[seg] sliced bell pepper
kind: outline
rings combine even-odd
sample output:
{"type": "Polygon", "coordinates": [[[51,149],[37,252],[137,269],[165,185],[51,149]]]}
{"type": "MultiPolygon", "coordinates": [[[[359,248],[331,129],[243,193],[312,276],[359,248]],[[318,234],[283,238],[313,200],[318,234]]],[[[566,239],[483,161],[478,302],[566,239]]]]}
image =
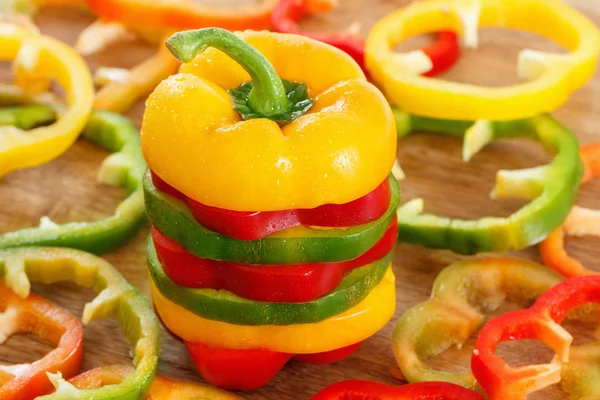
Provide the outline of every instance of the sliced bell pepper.
{"type": "Polygon", "coordinates": [[[566,219],[574,202],[583,171],[576,136],[550,116],[542,115],[529,119],[502,122],[443,120],[420,117],[395,109],[399,138],[417,132],[433,132],[463,138],[463,160],[467,161],[484,146],[493,140],[523,138],[539,142],[554,159],[547,165],[521,170],[501,170],[497,174],[495,187],[491,194],[491,198],[520,198],[531,199],[529,203],[507,218],[489,217],[478,220],[464,220],[445,218],[423,213],[423,201],[418,199],[402,205],[398,211],[399,231],[399,240],[429,247],[449,249],[457,253],[472,254],[483,252],[498,252],[523,249],[543,240],[566,219]]]}
{"type": "Polygon", "coordinates": [[[152,182],[158,190],[173,196],[186,203],[196,220],[203,226],[218,233],[240,240],[257,240],[280,231],[297,226],[346,227],[370,223],[382,217],[389,208],[391,194],[388,177],[371,192],[360,198],[345,204],[327,204],[311,209],[296,209],[266,212],[242,212],[210,207],[188,198],[170,186],[156,175],[152,174],[152,182]]]}
{"type": "MultiPolygon", "coordinates": [[[[588,235],[600,236],[600,211],[574,206],[569,216],[564,224],[550,235],[547,239],[540,243],[540,254],[545,265],[546,265],[560,273],[567,278],[596,274],[599,272],[584,268],[582,263],[573,257],[569,256],[565,248],[564,239],[565,235],[583,236],[588,235]]],[[[585,168],[582,183],[587,183],[592,179],[600,177],[600,143],[594,143],[582,147],[580,152],[585,168]]]]}
{"type": "Polygon", "coordinates": [[[149,98],[142,126],[142,149],[149,167],[155,174],[188,197],[208,206],[237,211],[272,211],[318,207],[324,204],[343,204],[357,199],[374,190],[386,178],[394,163],[396,146],[393,115],[383,95],[367,81],[359,67],[342,52],[322,43],[299,36],[264,32],[245,32],[235,35],[223,30],[211,29],[181,32],[168,39],[167,46],[184,64],[179,73],[163,81],[149,98]],[[208,49],[195,57],[204,48],[208,49]]]}
{"type": "Polygon", "coordinates": [[[594,24],[566,2],[553,0],[497,0],[477,1],[455,0],[417,1],[390,14],[377,23],[371,31],[366,42],[366,62],[367,68],[374,81],[381,86],[392,104],[418,115],[432,118],[478,120],[511,120],[530,117],[553,111],[566,102],[572,92],[581,87],[593,76],[600,51],[600,32],[594,24]],[[529,31],[551,39],[572,52],[565,54],[556,54],[527,49],[520,52],[518,66],[519,75],[529,82],[505,87],[491,87],[429,79],[419,76],[419,70],[394,53],[393,49],[399,42],[416,35],[445,30],[461,33],[469,47],[477,47],[477,27],[501,27],[529,31]],[[537,16],[533,22],[531,15],[537,16]]]}
{"type": "Polygon", "coordinates": [[[189,342],[200,343],[213,347],[235,349],[266,349],[276,352],[295,354],[308,354],[324,352],[345,347],[362,341],[375,333],[385,325],[395,313],[395,286],[393,273],[390,268],[383,279],[363,301],[343,313],[316,323],[279,326],[273,325],[251,326],[236,325],[203,318],[167,299],[161,292],[150,286],[155,307],[164,324],[176,335],[189,342]]]}
{"type": "Polygon", "coordinates": [[[58,346],[41,359],[32,363],[0,367],[0,374],[5,375],[0,378],[0,399],[4,400],[17,399],[32,399],[47,393],[52,389],[52,385],[46,374],[60,372],[66,377],[74,376],[79,370],[82,361],[83,347],[83,331],[80,321],[66,310],[47,300],[32,293],[23,299],[4,286],[0,283],[0,307],[4,310],[0,315],[0,343],[4,341],[14,334],[19,333],[31,333],[58,346]]]}
{"type": "Polygon", "coordinates": [[[584,399],[595,399],[600,395],[600,391],[593,380],[597,373],[597,363],[593,364],[592,371],[586,371],[585,367],[590,368],[590,362],[597,354],[599,343],[584,346],[585,351],[594,350],[588,354],[588,360],[579,352],[574,360],[576,365],[570,366],[570,350],[573,338],[560,324],[571,310],[582,306],[600,303],[600,276],[588,276],[570,279],[550,289],[539,298],[531,308],[502,315],[488,322],[479,334],[471,360],[472,367],[478,382],[492,400],[525,400],[529,394],[561,381],[561,372],[566,368],[568,380],[567,385],[562,387],[573,394],[571,398],[584,399]],[[552,364],[531,365],[513,368],[494,353],[499,343],[526,339],[538,340],[546,344],[556,352],[556,356],[552,364]]]}
{"type": "Polygon", "coordinates": [[[359,347],[360,343],[322,353],[297,355],[275,352],[263,349],[251,349],[247,350],[216,348],[197,343],[184,342],[199,374],[208,382],[219,387],[234,390],[254,390],[267,384],[281,369],[290,359],[294,358],[298,361],[311,364],[328,364],[340,361],[350,356],[359,347]]]}
{"type": "Polygon", "coordinates": [[[0,177],[15,170],[39,165],[58,157],[72,145],[83,128],[92,110],[94,91],[92,81],[85,62],[68,46],[52,38],[34,33],[12,24],[0,21],[0,60],[14,60],[13,66],[16,84],[21,87],[26,94],[35,95],[46,91],[53,79],[64,88],[68,107],[55,124],[36,128],[25,133],[16,127],[1,127],[0,152],[0,177]]]}
{"type": "Polygon", "coordinates": [[[197,257],[223,261],[229,261],[245,265],[326,263],[351,260],[360,256],[373,247],[383,236],[394,218],[400,197],[399,184],[390,175],[391,200],[387,211],[381,218],[368,224],[346,228],[326,229],[310,228],[302,226],[285,230],[255,241],[240,241],[207,229],[198,223],[191,214],[189,208],[182,202],[166,194],[159,192],[153,184],[150,175],[146,174],[143,181],[146,208],[149,220],[162,234],[178,243],[187,251],[197,257]]]}
{"type": "Polygon", "coordinates": [[[150,306],[142,294],[127,282],[123,276],[110,264],[102,259],[77,250],[61,248],[42,248],[31,247],[0,250],[0,272],[6,286],[24,299],[30,292],[30,280],[48,284],[57,282],[68,281],[93,289],[100,294],[85,306],[82,319],[84,324],[113,315],[123,330],[127,339],[133,346],[133,362],[135,369],[122,384],[95,389],[79,390],[64,380],[60,374],[49,374],[49,378],[56,389],[55,393],[38,398],[38,400],[77,400],[100,399],[125,400],[142,398],[148,391],[158,365],[158,351],[159,329],[158,322],[150,306]]]}
{"type": "MultiPolygon", "coordinates": [[[[146,223],[144,201],[141,180],[146,168],[141,152],[139,136],[131,123],[125,117],[108,112],[94,111],[82,133],[82,137],[114,153],[104,161],[98,173],[98,180],[103,183],[122,186],[129,192],[129,197],[118,206],[114,215],[96,222],[77,222],[57,224],[44,216],[39,227],[25,229],[0,235],[0,249],[14,247],[38,245],[71,247],[97,254],[107,253],[120,246],[130,239],[146,223]]],[[[46,123],[51,123],[56,118],[51,108],[43,106],[27,106],[14,108],[0,109],[0,127],[9,123],[20,129],[24,129],[46,123]]]]}
{"type": "MultiPolygon", "coordinates": [[[[210,386],[194,382],[190,382],[173,380],[157,375],[156,375],[145,400],[175,400],[194,399],[199,400],[203,399],[220,400],[242,400],[238,396],[210,386]]],[[[79,389],[87,389],[98,388],[103,386],[120,384],[134,371],[130,366],[122,365],[113,365],[115,366],[100,367],[83,373],[69,380],[72,385],[79,389]]]]}
{"type": "MultiPolygon", "coordinates": [[[[298,21],[313,13],[321,11],[327,11],[334,7],[336,0],[280,0],[273,10],[271,19],[274,31],[282,33],[288,33],[306,36],[318,40],[336,47],[350,55],[366,73],[365,62],[365,42],[362,37],[351,32],[305,32],[301,30],[298,21]]],[[[442,32],[435,43],[409,55],[409,59],[413,57],[424,59],[429,68],[424,72],[424,76],[434,76],[443,72],[453,66],[460,56],[460,49],[456,33],[450,32],[442,32]]]]}
{"type": "Polygon", "coordinates": [[[486,314],[495,311],[507,298],[528,305],[548,289],[561,282],[562,278],[555,272],[539,264],[527,260],[508,258],[482,258],[467,260],[453,264],[442,271],[435,281],[430,299],[412,308],[402,315],[394,329],[392,339],[392,348],[397,362],[403,374],[409,382],[440,381],[454,383],[472,390],[478,389],[475,378],[470,370],[462,372],[452,372],[434,369],[425,362],[427,358],[440,354],[452,346],[462,347],[484,322],[486,314]]]}
{"type": "Polygon", "coordinates": [[[354,380],[339,382],[329,386],[311,398],[311,400],[369,400],[373,399],[382,400],[483,400],[483,397],[476,393],[459,386],[443,382],[428,382],[399,386],[391,386],[375,382],[354,380]]]}
{"type": "Polygon", "coordinates": [[[150,238],[147,250],[149,271],[151,279],[150,283],[154,291],[159,291],[166,298],[198,316],[209,319],[239,325],[284,325],[310,323],[318,322],[342,313],[356,305],[366,298],[372,289],[377,286],[390,267],[392,252],[372,263],[352,271],[346,275],[340,284],[333,291],[318,299],[308,302],[297,303],[261,302],[245,299],[225,290],[203,289],[193,289],[177,285],[166,275],[157,257],[153,242],[150,238]]]}
{"type": "Polygon", "coordinates": [[[394,249],[397,236],[397,222],[394,220],[382,238],[364,254],[353,260],[335,263],[323,263],[288,265],[270,265],[252,266],[198,258],[185,251],[179,244],[163,235],[156,229],[152,227],[152,237],[158,258],[167,276],[178,285],[194,288],[209,288],[219,290],[224,289],[246,299],[267,302],[308,302],[322,297],[334,290],[341,282],[346,273],[381,259],[394,249]]]}

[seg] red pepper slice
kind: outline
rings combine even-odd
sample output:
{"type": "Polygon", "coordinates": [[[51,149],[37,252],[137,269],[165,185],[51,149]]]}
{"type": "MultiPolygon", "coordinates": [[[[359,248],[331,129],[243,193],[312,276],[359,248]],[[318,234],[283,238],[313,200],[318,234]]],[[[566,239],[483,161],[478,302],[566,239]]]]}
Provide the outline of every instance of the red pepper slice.
{"type": "MultiPolygon", "coordinates": [[[[331,32],[327,33],[315,32],[303,32],[298,24],[299,20],[317,11],[326,11],[334,6],[334,0],[281,0],[274,8],[271,15],[273,28],[276,32],[297,34],[306,36],[334,46],[347,53],[359,64],[366,73],[364,51],[365,41],[361,36],[347,32],[331,32]]],[[[431,60],[433,68],[424,75],[429,77],[437,75],[445,71],[454,65],[460,56],[460,49],[457,35],[452,32],[441,32],[434,44],[421,49],[431,60]]]]}
{"type": "MultiPolygon", "coordinates": [[[[234,390],[250,390],[258,388],[269,382],[290,359],[295,358],[293,354],[275,352],[265,349],[256,349],[248,350],[217,348],[211,347],[203,344],[184,341],[189,353],[198,372],[206,381],[218,387],[234,390]]],[[[298,361],[313,364],[327,364],[334,363],[346,358],[359,348],[360,343],[323,353],[299,355],[295,356],[298,361]]]]}
{"type": "Polygon", "coordinates": [[[15,333],[31,333],[58,346],[41,359],[30,364],[14,365],[0,368],[0,399],[4,400],[23,399],[32,399],[48,393],[53,390],[53,386],[47,376],[47,372],[53,373],[61,372],[64,377],[74,376],[79,370],[81,364],[83,351],[83,331],[81,323],[78,319],[67,311],[46,299],[31,293],[24,300],[9,289],[0,284],[0,304],[4,311],[0,318],[0,337],[3,341],[15,333]]]}
{"type": "Polygon", "coordinates": [[[479,394],[454,384],[442,382],[428,382],[418,383],[401,386],[391,386],[375,382],[356,380],[351,380],[336,383],[326,388],[310,399],[313,400],[484,400],[479,394]]]}
{"type": "Polygon", "coordinates": [[[491,400],[517,400],[526,399],[527,395],[550,385],[557,383],[561,380],[561,363],[568,363],[573,337],[560,325],[570,310],[584,305],[600,303],[600,276],[586,276],[572,279],[561,283],[543,294],[531,308],[502,315],[488,322],[480,333],[472,355],[471,364],[474,375],[491,400]],[[501,358],[494,353],[500,342],[526,339],[538,340],[546,344],[556,352],[558,363],[525,366],[516,368],[510,366],[501,358]]]}
{"type": "Polygon", "coordinates": [[[204,205],[185,196],[153,173],[152,180],[157,189],[186,203],[197,221],[206,228],[224,235],[240,240],[258,240],[277,232],[297,226],[347,227],[369,223],[378,219],[386,212],[389,206],[391,194],[388,178],[374,190],[361,198],[345,204],[327,204],[311,209],[302,209],[262,212],[241,212],[217,208],[204,205]]]}
{"type": "Polygon", "coordinates": [[[199,258],[189,253],[185,249],[153,227],[152,236],[158,257],[166,273],[172,281],[181,286],[196,288],[224,289],[246,299],[268,302],[308,302],[319,298],[333,291],[340,283],[347,272],[374,262],[384,257],[395,247],[397,236],[397,222],[395,218],[381,239],[368,251],[354,260],[339,262],[311,264],[250,266],[229,262],[199,258]]]}

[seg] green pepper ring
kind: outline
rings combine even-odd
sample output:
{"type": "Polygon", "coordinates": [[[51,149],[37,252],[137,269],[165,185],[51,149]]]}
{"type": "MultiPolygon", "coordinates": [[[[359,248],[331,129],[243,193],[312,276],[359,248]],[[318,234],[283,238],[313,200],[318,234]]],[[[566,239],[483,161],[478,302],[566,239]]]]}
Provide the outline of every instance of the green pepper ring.
{"type": "Polygon", "coordinates": [[[243,325],[285,325],[311,323],[321,321],[343,312],[361,302],[381,280],[390,266],[393,252],[370,264],[349,272],[335,290],[320,298],[309,302],[293,303],[262,302],[245,299],[225,290],[203,289],[193,289],[180,286],[173,282],[166,274],[157,256],[155,247],[150,237],[147,246],[148,265],[151,279],[161,293],[167,298],[177,304],[202,317],[229,323],[243,325]]]}
{"type": "Polygon", "coordinates": [[[85,306],[82,319],[84,324],[113,315],[123,330],[127,339],[133,346],[133,363],[136,369],[119,385],[109,385],[96,389],[80,390],[63,380],[60,374],[48,375],[56,389],[55,393],[36,398],[40,400],[83,400],[94,399],[135,400],[143,398],[149,389],[158,366],[159,340],[159,328],[158,321],[148,301],[135,287],[131,286],[119,272],[108,262],[91,254],[72,249],[45,247],[29,247],[0,250],[0,276],[4,279],[6,286],[23,298],[30,293],[30,280],[48,284],[65,281],[70,281],[82,286],[91,288],[100,294],[85,306]]]}
{"type": "Polygon", "coordinates": [[[219,234],[204,227],[198,223],[184,203],[155,189],[149,171],[144,178],[143,183],[148,217],[153,225],[163,234],[178,243],[190,253],[198,257],[249,265],[321,263],[344,261],[354,259],[369,250],[383,235],[395,217],[400,198],[400,189],[396,180],[390,175],[391,198],[389,208],[381,218],[370,223],[343,229],[332,229],[324,230],[301,227],[296,227],[253,241],[241,241],[219,234]]]}
{"type": "MultiPolygon", "coordinates": [[[[114,215],[96,222],[73,222],[59,225],[44,217],[39,227],[25,229],[0,235],[0,249],[24,246],[58,246],[75,248],[97,254],[104,254],[122,245],[138,232],[146,222],[144,202],[141,182],[146,166],[142,156],[139,136],[130,121],[117,114],[104,111],[95,111],[91,116],[82,134],[84,138],[114,153],[105,159],[98,173],[98,181],[109,184],[123,186],[130,195],[117,207],[114,215]]],[[[0,110],[0,125],[12,125],[24,129],[51,122],[57,117],[55,113],[49,106],[31,105],[0,110]]]]}
{"type": "Polygon", "coordinates": [[[507,218],[488,217],[477,220],[451,219],[423,213],[423,201],[419,199],[412,200],[398,208],[399,241],[435,248],[448,249],[460,254],[474,254],[482,252],[498,252],[523,249],[541,241],[562,224],[571,210],[583,173],[583,165],[580,157],[577,139],[574,134],[547,114],[528,119],[498,122],[478,121],[443,120],[414,116],[394,107],[399,138],[418,132],[433,132],[464,138],[463,159],[467,161],[490,141],[501,139],[524,138],[540,142],[548,153],[555,154],[554,160],[546,165],[527,169],[510,171],[502,170],[497,173],[496,185],[491,194],[492,198],[518,197],[532,201],[507,218]]]}

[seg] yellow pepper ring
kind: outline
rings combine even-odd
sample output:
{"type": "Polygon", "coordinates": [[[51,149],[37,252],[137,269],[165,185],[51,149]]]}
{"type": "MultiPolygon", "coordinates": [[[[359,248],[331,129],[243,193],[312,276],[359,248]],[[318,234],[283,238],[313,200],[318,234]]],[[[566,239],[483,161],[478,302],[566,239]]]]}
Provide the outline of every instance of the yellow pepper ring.
{"type": "Polygon", "coordinates": [[[395,279],[391,267],[382,280],[368,296],[360,303],[342,314],[317,323],[280,326],[267,325],[259,326],[236,325],[203,318],[170,301],[151,283],[152,297],[157,311],[166,326],[177,335],[190,342],[201,343],[211,346],[223,348],[240,349],[264,348],[274,351],[295,354],[307,354],[323,352],[348,346],[366,339],[382,328],[392,317],[395,311],[395,279]]]}
{"type": "Polygon", "coordinates": [[[13,127],[0,128],[0,177],[11,171],[39,165],[58,157],[72,145],[85,125],[92,110],[94,95],[93,83],[86,64],[78,54],[68,46],[54,39],[34,33],[12,24],[0,22],[0,60],[15,60],[14,67],[16,84],[27,94],[34,95],[47,90],[52,79],[56,80],[65,90],[68,107],[55,124],[30,130],[25,133],[13,127]]]}
{"type": "Polygon", "coordinates": [[[219,50],[209,48],[180,69],[180,73],[162,81],[148,100],[142,128],[142,150],[150,169],[165,181],[192,199],[210,206],[239,211],[272,211],[299,208],[312,208],[325,204],[340,204],[350,202],[372,191],[385,179],[394,164],[396,144],[395,124],[390,108],[382,94],[366,80],[360,68],[348,55],[328,45],[300,36],[248,31],[239,35],[267,58],[281,78],[289,81],[307,83],[309,96],[316,101],[309,111],[281,127],[274,121],[264,118],[241,120],[226,89],[236,88],[251,78],[239,64],[219,50]]]}
{"type": "Polygon", "coordinates": [[[416,2],[389,15],[376,24],[366,41],[366,64],[375,82],[381,86],[392,103],[410,113],[422,116],[444,119],[479,120],[508,120],[524,118],[553,111],[562,105],[573,91],[579,88],[593,76],[600,51],[600,33],[593,23],[565,2],[554,0],[434,0],[425,2],[416,2]],[[462,33],[467,45],[477,46],[477,19],[480,27],[503,27],[530,31],[552,39],[572,52],[565,54],[555,54],[527,49],[520,51],[518,67],[519,75],[530,82],[499,88],[464,84],[423,77],[411,71],[410,63],[406,63],[404,58],[392,51],[399,42],[416,35],[443,30],[450,30],[462,33]]]}

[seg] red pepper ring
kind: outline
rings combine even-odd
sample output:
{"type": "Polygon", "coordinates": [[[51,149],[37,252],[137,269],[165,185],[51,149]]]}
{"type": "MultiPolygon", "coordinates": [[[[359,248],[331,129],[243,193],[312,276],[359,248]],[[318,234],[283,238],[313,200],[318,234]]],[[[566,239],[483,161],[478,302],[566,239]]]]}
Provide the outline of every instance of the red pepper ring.
{"type": "MultiPolygon", "coordinates": [[[[556,230],[546,239],[540,245],[540,254],[544,264],[568,278],[597,274],[598,272],[590,270],[584,267],[582,263],[568,254],[565,248],[564,238],[568,235],[578,236],[589,235],[600,236],[600,231],[597,226],[600,226],[600,212],[576,206],[575,206],[564,224],[556,230]]],[[[580,154],[584,164],[584,175],[582,179],[582,183],[586,183],[595,178],[600,178],[600,142],[583,146],[580,150],[580,154]]]]}
{"type": "MultiPolygon", "coordinates": [[[[311,32],[303,32],[298,24],[299,20],[317,11],[327,11],[334,7],[334,0],[281,0],[273,9],[271,16],[274,32],[287,33],[303,35],[331,45],[349,54],[360,66],[366,74],[365,61],[365,40],[359,35],[349,32],[333,32],[329,33],[311,32]]],[[[437,42],[420,50],[430,59],[432,68],[422,75],[430,77],[437,75],[445,71],[454,65],[460,56],[460,49],[457,35],[452,32],[440,32],[437,42]]]]}
{"type": "Polygon", "coordinates": [[[531,308],[505,314],[488,322],[479,335],[471,360],[471,367],[476,378],[491,400],[524,400],[529,394],[561,381],[561,363],[568,366],[573,337],[560,325],[570,310],[588,304],[600,303],[600,276],[587,276],[572,279],[561,283],[544,293],[531,308]],[[501,358],[495,354],[498,344],[502,342],[527,339],[536,339],[546,344],[556,352],[555,360],[550,364],[533,365],[515,368],[510,366],[501,358]]]}
{"type": "Polygon", "coordinates": [[[401,386],[391,386],[375,382],[356,380],[349,380],[336,383],[329,386],[311,398],[311,400],[420,400],[484,400],[479,394],[454,384],[443,382],[425,382],[412,384],[401,386]]]}
{"type": "Polygon", "coordinates": [[[81,323],[76,317],[50,301],[31,293],[24,300],[0,283],[0,303],[4,309],[0,317],[0,341],[4,342],[10,336],[17,333],[32,333],[43,339],[56,344],[56,348],[51,351],[41,359],[29,364],[24,364],[0,367],[0,399],[4,400],[15,399],[32,399],[50,392],[54,388],[46,374],[60,372],[66,378],[74,376],[79,370],[82,361],[83,347],[83,331],[81,323]]]}
{"type": "Polygon", "coordinates": [[[225,289],[241,297],[255,301],[270,302],[307,302],[315,300],[333,291],[340,283],[347,272],[372,263],[386,256],[395,247],[397,236],[397,222],[395,218],[380,240],[364,254],[352,260],[339,262],[290,265],[271,265],[251,266],[228,262],[199,258],[189,253],[177,243],[153,227],[151,234],[158,257],[167,276],[178,285],[193,288],[225,289]]]}
{"type": "Polygon", "coordinates": [[[205,205],[189,198],[152,173],[152,182],[157,189],[186,203],[196,220],[205,227],[211,230],[238,240],[258,240],[274,233],[298,226],[347,227],[365,224],[375,221],[385,214],[390,205],[391,193],[388,177],[371,192],[360,198],[346,204],[327,204],[311,209],[299,209],[279,211],[258,212],[242,212],[217,208],[205,205]]]}

